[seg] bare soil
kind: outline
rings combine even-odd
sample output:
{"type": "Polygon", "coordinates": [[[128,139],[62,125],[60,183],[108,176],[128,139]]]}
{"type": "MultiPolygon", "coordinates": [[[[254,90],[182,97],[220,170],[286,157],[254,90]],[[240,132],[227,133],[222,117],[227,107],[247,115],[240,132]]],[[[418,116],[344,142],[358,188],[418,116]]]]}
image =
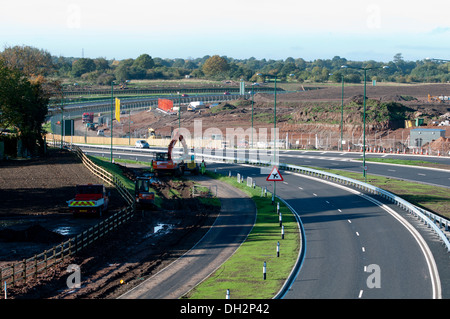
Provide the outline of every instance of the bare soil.
{"type": "MultiPolygon", "coordinates": [[[[188,250],[202,237],[216,217],[217,208],[205,206],[199,202],[197,198],[191,198],[191,189],[193,182],[186,179],[174,180],[162,177],[155,187],[165,203],[161,209],[149,211],[139,211],[131,221],[121,227],[120,231],[109,234],[71,258],[24,283],[8,288],[8,298],[20,299],[49,298],[114,298],[153,274],[188,250]],[[69,264],[80,265],[82,288],[73,290],[68,289],[66,281],[69,275],[66,271],[69,264]]],[[[61,242],[88,227],[99,222],[100,218],[74,218],[67,210],[65,201],[70,199],[77,184],[90,182],[95,183],[99,182],[82,164],[74,155],[64,150],[51,150],[48,157],[28,160],[0,162],[0,200],[4,203],[0,212],[0,268],[32,256],[61,242]],[[14,199],[16,192],[22,197],[14,199]]],[[[121,209],[126,204],[113,187],[111,193],[111,213],[121,209]]],[[[122,167],[131,178],[141,173],[139,168],[130,168],[122,167]]]]}
{"type": "MultiPolygon", "coordinates": [[[[292,140],[300,140],[300,145],[305,145],[305,134],[330,134],[337,139],[340,131],[342,90],[341,86],[317,86],[312,89],[296,92],[277,94],[277,126],[281,138],[285,137],[287,132],[292,140]]],[[[433,97],[441,95],[450,96],[450,84],[402,85],[380,85],[374,86],[367,84],[367,98],[383,102],[399,102],[408,108],[407,118],[413,120],[419,117],[424,119],[429,128],[438,128],[432,124],[433,120],[445,120],[445,114],[450,115],[450,101],[439,102],[434,99],[428,100],[428,93],[433,97]]],[[[201,120],[203,132],[209,128],[218,128],[225,136],[226,128],[241,128],[245,130],[251,127],[252,111],[251,99],[226,103],[222,103],[212,109],[201,108],[195,112],[188,112],[183,106],[180,121],[180,126],[194,132],[194,120],[201,120]]],[[[132,114],[130,127],[132,132],[145,136],[149,127],[155,129],[157,135],[170,136],[172,131],[178,127],[178,115],[167,115],[157,111],[144,111],[137,114],[132,114]]],[[[363,86],[346,84],[344,90],[344,106],[352,100],[361,103],[359,109],[344,110],[344,135],[351,136],[358,136],[362,134],[362,104],[363,86]]],[[[258,93],[254,96],[253,115],[255,129],[265,128],[269,129],[273,128],[274,101],[273,94],[258,93]]],[[[411,128],[404,128],[401,120],[400,123],[384,122],[367,122],[367,139],[388,138],[397,140],[406,139],[411,128]]],[[[126,134],[129,129],[128,114],[123,119],[122,124],[113,128],[117,134],[126,134]]],[[[450,126],[439,126],[447,131],[447,136],[450,136],[450,126]]],[[[298,90],[307,89],[306,85],[299,85],[298,90]]],[[[440,146],[442,151],[442,142],[440,146]]]]}

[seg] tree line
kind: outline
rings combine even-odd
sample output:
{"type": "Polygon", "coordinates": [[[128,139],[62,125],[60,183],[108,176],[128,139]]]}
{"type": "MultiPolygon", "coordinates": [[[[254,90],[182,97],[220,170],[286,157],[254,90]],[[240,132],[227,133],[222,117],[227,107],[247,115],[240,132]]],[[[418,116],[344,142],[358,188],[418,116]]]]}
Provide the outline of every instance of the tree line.
{"type": "Polygon", "coordinates": [[[302,58],[289,57],[283,60],[259,59],[252,57],[245,59],[237,59],[230,57],[216,55],[185,59],[177,58],[173,59],[153,57],[145,52],[135,59],[131,58],[121,60],[100,58],[82,58],[54,56],[44,50],[23,46],[7,47],[0,55],[12,65],[28,72],[64,79],[71,79],[101,85],[107,85],[114,81],[120,82],[137,79],[181,79],[187,76],[195,78],[219,80],[228,79],[232,80],[261,81],[260,73],[275,75],[282,81],[305,82],[341,82],[343,77],[345,82],[352,83],[359,83],[363,81],[363,73],[354,68],[378,68],[367,72],[367,80],[372,80],[402,83],[446,83],[450,81],[450,63],[445,61],[429,60],[405,61],[401,53],[396,54],[391,61],[385,63],[373,60],[365,61],[352,61],[336,56],[331,59],[317,59],[313,61],[307,61],[302,58]],[[25,62],[31,55],[35,62],[30,62],[31,66],[25,62]],[[343,64],[351,67],[343,69],[343,64]]]}

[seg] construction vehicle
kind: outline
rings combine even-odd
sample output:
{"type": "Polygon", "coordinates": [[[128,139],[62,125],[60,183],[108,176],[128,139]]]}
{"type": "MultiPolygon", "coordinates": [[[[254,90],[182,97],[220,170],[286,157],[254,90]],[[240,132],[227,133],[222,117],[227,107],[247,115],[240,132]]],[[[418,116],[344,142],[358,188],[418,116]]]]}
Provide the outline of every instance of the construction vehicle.
{"type": "Polygon", "coordinates": [[[92,112],[86,112],[82,114],[82,121],[83,125],[85,123],[93,123],[94,119],[94,113],[92,112]]]}
{"type": "Polygon", "coordinates": [[[153,181],[153,176],[140,176],[136,178],[135,185],[135,192],[136,208],[141,209],[146,209],[150,208],[150,209],[154,208],[155,194],[151,189],[152,179],[153,181]]]}
{"type": "Polygon", "coordinates": [[[183,175],[185,171],[189,171],[193,174],[198,174],[199,169],[192,155],[189,162],[187,161],[188,157],[188,149],[185,141],[183,135],[176,135],[171,141],[168,147],[168,152],[160,152],[156,153],[155,158],[152,165],[153,169],[158,175],[167,174],[171,174],[177,176],[183,175]],[[179,141],[183,147],[183,152],[180,158],[176,160],[173,159],[172,152],[175,145],[179,141]]]}
{"type": "Polygon", "coordinates": [[[86,123],[86,127],[90,130],[94,131],[98,128],[97,127],[95,123],[88,123],[90,122],[86,123]]]}
{"type": "Polygon", "coordinates": [[[108,209],[109,199],[109,192],[107,192],[105,186],[101,184],[89,184],[85,185],[77,185],[75,198],[67,201],[69,208],[74,215],[75,216],[96,216],[101,217],[103,212],[108,209]]]}

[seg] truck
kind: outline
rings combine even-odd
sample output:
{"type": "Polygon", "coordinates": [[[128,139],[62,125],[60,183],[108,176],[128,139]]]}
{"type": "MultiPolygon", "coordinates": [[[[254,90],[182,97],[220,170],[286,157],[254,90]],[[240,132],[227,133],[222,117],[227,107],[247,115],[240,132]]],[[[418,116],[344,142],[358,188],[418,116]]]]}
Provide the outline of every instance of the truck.
{"type": "Polygon", "coordinates": [[[82,122],[83,124],[88,123],[93,123],[94,119],[94,113],[92,112],[84,112],[82,115],[82,122]]]}
{"type": "Polygon", "coordinates": [[[200,101],[195,101],[197,102],[190,102],[187,108],[188,111],[195,111],[197,107],[204,105],[204,102],[200,101]]]}
{"type": "Polygon", "coordinates": [[[88,184],[84,185],[76,185],[76,193],[75,197],[67,202],[68,206],[70,210],[74,216],[96,216],[101,217],[103,213],[108,209],[110,195],[103,184],[88,184]]]}
{"type": "Polygon", "coordinates": [[[151,189],[151,185],[153,180],[153,176],[137,176],[135,182],[135,194],[136,208],[141,209],[154,209],[155,193],[151,189]]]}

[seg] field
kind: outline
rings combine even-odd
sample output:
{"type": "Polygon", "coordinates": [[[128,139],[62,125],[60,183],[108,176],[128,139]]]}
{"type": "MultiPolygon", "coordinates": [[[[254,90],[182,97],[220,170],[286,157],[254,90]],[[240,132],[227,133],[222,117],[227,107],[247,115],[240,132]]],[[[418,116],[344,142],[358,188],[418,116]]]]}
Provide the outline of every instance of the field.
{"type": "MultiPolygon", "coordinates": [[[[106,236],[58,266],[53,266],[47,273],[43,273],[15,287],[8,287],[8,298],[112,298],[154,273],[182,254],[201,238],[213,222],[217,209],[209,203],[202,203],[195,198],[189,198],[192,182],[185,180],[173,180],[161,178],[160,183],[156,188],[159,196],[165,204],[157,211],[140,213],[119,231],[106,236]],[[76,291],[68,290],[66,283],[67,276],[66,269],[69,264],[77,264],[82,268],[83,282],[89,283],[76,291]],[[121,285],[120,279],[126,284],[121,285]]],[[[0,213],[0,268],[10,265],[48,249],[100,221],[99,218],[75,218],[67,210],[66,203],[74,194],[74,185],[99,182],[74,155],[64,150],[52,149],[48,157],[29,160],[15,160],[2,162],[0,166],[0,198],[3,204],[0,213]]],[[[115,190],[111,188],[111,213],[123,207],[126,203],[115,190]]],[[[140,173],[140,170],[115,165],[129,177],[140,173]]]]}

